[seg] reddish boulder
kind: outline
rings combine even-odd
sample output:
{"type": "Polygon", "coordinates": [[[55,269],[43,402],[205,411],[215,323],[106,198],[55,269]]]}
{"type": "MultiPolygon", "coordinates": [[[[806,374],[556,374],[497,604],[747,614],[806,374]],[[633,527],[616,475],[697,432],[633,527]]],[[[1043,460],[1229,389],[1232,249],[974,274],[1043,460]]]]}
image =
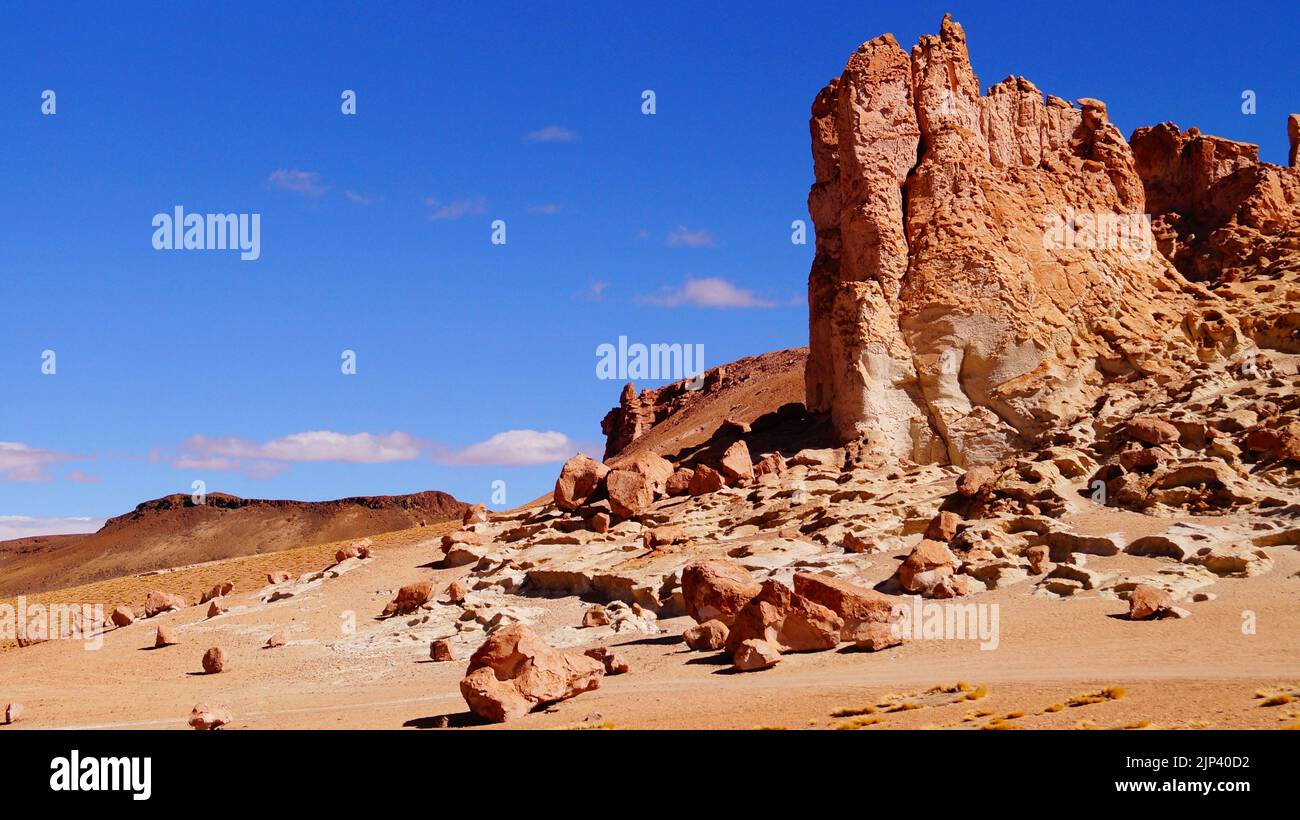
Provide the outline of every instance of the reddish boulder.
{"type": "Polygon", "coordinates": [[[610,514],[602,511],[595,514],[591,517],[588,523],[592,531],[601,534],[608,532],[612,524],[612,518],[610,514]]]}
{"type": "Polygon", "coordinates": [[[156,629],[155,648],[161,648],[178,644],[179,640],[176,637],[172,628],[165,625],[161,625],[156,629]]]}
{"type": "Polygon", "coordinates": [[[489,513],[487,507],[480,503],[467,507],[462,517],[462,525],[467,526],[479,523],[486,523],[489,519],[489,513]]]}
{"type": "Polygon", "coordinates": [[[264,648],[277,648],[285,646],[287,642],[283,632],[278,632],[273,634],[269,637],[264,645],[264,648]]]}
{"type": "Polygon", "coordinates": [[[687,629],[683,634],[684,641],[691,650],[698,651],[714,651],[722,649],[725,645],[729,630],[726,624],[718,620],[714,619],[696,625],[687,629]]]}
{"type": "Polygon", "coordinates": [[[754,475],[756,479],[760,479],[766,476],[778,477],[784,474],[786,468],[785,459],[778,453],[770,453],[763,456],[754,466],[754,475]]]}
{"type": "Polygon", "coordinates": [[[135,613],[131,608],[123,606],[116,606],[113,610],[110,616],[110,620],[116,627],[123,627],[132,624],[136,619],[135,613]]]}
{"type": "Polygon", "coordinates": [[[700,623],[716,619],[729,626],[736,615],[761,589],[760,584],[754,581],[749,571],[737,562],[727,559],[709,559],[694,562],[683,568],[681,579],[682,593],[687,614],[700,623]]]}
{"type": "Polygon", "coordinates": [[[21,718],[24,708],[22,704],[18,703],[10,703],[5,707],[4,714],[4,724],[11,724],[16,722],[21,718]]]}
{"type": "Polygon", "coordinates": [[[214,586],[199,598],[199,604],[207,603],[217,598],[224,597],[232,593],[234,588],[234,583],[226,582],[214,586]]]}
{"type": "Polygon", "coordinates": [[[602,626],[608,626],[611,622],[609,614],[604,606],[598,604],[590,607],[584,612],[582,623],[582,628],[590,628],[602,626]]]}
{"type": "Polygon", "coordinates": [[[834,648],[840,642],[844,621],[828,608],[795,593],[776,580],[770,579],[762,583],[759,593],[745,605],[730,624],[725,648],[733,654],[742,643],[750,639],[768,640],[786,651],[814,651],[834,648]]]}
{"type": "Polygon", "coordinates": [[[978,495],[993,483],[995,476],[993,471],[989,466],[980,465],[970,469],[957,479],[956,486],[957,492],[964,497],[972,497],[978,495]]]}
{"type": "Polygon", "coordinates": [[[579,452],[563,465],[555,486],[553,497],[556,504],[561,510],[574,510],[583,504],[595,493],[610,471],[607,466],[579,452]]]}
{"type": "Polygon", "coordinates": [[[872,622],[864,622],[857,625],[849,637],[854,643],[856,648],[873,652],[899,645],[903,642],[902,638],[895,630],[894,625],[886,623],[872,622]]]}
{"type": "Polygon", "coordinates": [[[951,511],[941,511],[928,524],[923,536],[926,539],[947,543],[955,536],[961,518],[951,511]]]}
{"type": "Polygon", "coordinates": [[[624,518],[632,518],[643,514],[650,509],[654,501],[654,490],[649,480],[642,473],[619,469],[610,472],[606,478],[606,485],[611,510],[614,514],[624,518]]]}
{"type": "Polygon", "coordinates": [[[289,573],[285,571],[273,571],[268,573],[267,574],[268,585],[276,585],[286,583],[290,581],[291,577],[289,573]]]}
{"type": "Polygon", "coordinates": [[[207,650],[202,659],[202,667],[205,673],[210,674],[215,674],[223,672],[226,668],[227,664],[227,659],[226,654],[221,647],[214,647],[207,650]]]}
{"type": "Polygon", "coordinates": [[[603,664],[606,675],[614,675],[625,674],[630,670],[630,666],[623,656],[606,647],[596,647],[584,651],[585,656],[597,660],[603,664]]]}
{"type": "Polygon", "coordinates": [[[945,544],[931,540],[922,540],[900,566],[897,572],[896,577],[901,586],[908,591],[927,593],[937,583],[945,577],[953,574],[960,565],[960,561],[945,544]]]}
{"type": "Polygon", "coordinates": [[[146,617],[151,618],[163,612],[180,610],[187,606],[187,602],[183,597],[159,591],[153,591],[148,594],[145,604],[146,617]]]}
{"type": "Polygon", "coordinates": [[[665,491],[668,496],[679,496],[689,494],[691,482],[695,471],[690,468],[677,468],[666,482],[665,491]]]}
{"type": "Polygon", "coordinates": [[[1050,560],[1050,548],[1046,545],[1036,545],[1025,550],[1024,555],[1029,563],[1030,573],[1036,575],[1042,574],[1047,572],[1052,568],[1052,564],[1050,560]]]}
{"type": "Polygon", "coordinates": [[[454,650],[449,640],[445,639],[439,639],[431,642],[430,649],[430,658],[436,662],[447,662],[456,660],[454,650]]]}
{"type": "Polygon", "coordinates": [[[1137,584],[1132,590],[1129,597],[1129,611],[1128,616],[1130,620],[1144,620],[1152,618],[1169,611],[1173,608],[1173,602],[1171,594],[1163,588],[1144,584],[1137,584]]]}
{"type": "Polygon", "coordinates": [[[213,599],[210,603],[207,613],[207,618],[212,618],[225,613],[227,610],[220,599],[213,599]]]}
{"type": "Polygon", "coordinates": [[[730,445],[723,454],[721,461],[721,470],[729,485],[745,487],[752,483],[754,479],[754,468],[747,444],[742,440],[738,440],[730,445]]]}
{"type": "Polygon", "coordinates": [[[864,623],[890,623],[893,619],[893,603],[885,596],[870,589],[844,580],[823,575],[799,572],[793,578],[795,593],[828,609],[841,618],[843,622],[841,636],[846,640],[852,640],[857,627],[864,623]]]}
{"type": "Polygon", "coordinates": [[[780,648],[771,642],[760,639],[747,639],[739,644],[733,653],[733,666],[740,671],[755,671],[775,666],[781,659],[780,648]]]}
{"type": "Polygon", "coordinates": [[[420,581],[401,587],[396,596],[384,609],[381,617],[389,617],[410,614],[425,606],[431,599],[433,595],[433,581],[420,581]]]}
{"type": "Polygon", "coordinates": [[[670,461],[652,452],[645,452],[636,456],[624,469],[640,474],[645,478],[656,495],[661,495],[665,493],[668,480],[674,472],[674,467],[670,461]]]}
{"type": "Polygon", "coordinates": [[[1152,445],[1168,444],[1179,442],[1180,436],[1178,428],[1168,422],[1158,418],[1150,417],[1139,417],[1131,420],[1125,425],[1125,434],[1129,439],[1152,445]]]}
{"type": "Polygon", "coordinates": [[[464,602],[469,592],[467,585],[462,580],[457,580],[451,582],[446,589],[447,598],[449,603],[456,604],[464,602]]]}
{"type": "Polygon", "coordinates": [[[695,467],[688,486],[688,491],[691,496],[698,496],[718,491],[726,486],[726,480],[722,474],[706,465],[701,464],[695,467]]]}
{"type": "Polygon", "coordinates": [[[206,731],[219,729],[233,720],[230,711],[226,706],[217,705],[199,704],[193,707],[187,724],[196,730],[206,731]]]}
{"type": "Polygon", "coordinates": [[[674,525],[664,525],[644,531],[644,544],[649,548],[657,548],[685,541],[685,533],[681,526],[674,525]]]}
{"type": "Polygon", "coordinates": [[[555,650],[527,626],[516,624],[501,629],[489,636],[472,657],[459,689],[470,709],[487,721],[500,722],[522,717],[540,705],[567,699],[598,687],[605,670],[603,663],[578,653],[555,650]]]}

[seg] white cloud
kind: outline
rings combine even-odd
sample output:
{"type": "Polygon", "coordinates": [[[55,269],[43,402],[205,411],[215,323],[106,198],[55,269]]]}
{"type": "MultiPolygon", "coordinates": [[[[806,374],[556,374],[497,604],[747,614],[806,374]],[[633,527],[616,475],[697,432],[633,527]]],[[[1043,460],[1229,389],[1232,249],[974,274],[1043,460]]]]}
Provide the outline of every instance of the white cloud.
{"type": "Polygon", "coordinates": [[[360,433],[346,434],[329,431],[307,431],[260,443],[236,437],[212,438],[201,435],[193,436],[182,444],[172,462],[177,469],[222,472],[243,471],[249,478],[263,480],[274,478],[288,469],[290,464],[302,462],[333,462],[353,464],[373,464],[415,460],[424,456],[430,447],[429,443],[402,432],[383,434],[360,433]]]}
{"type": "Polygon", "coordinates": [[[488,439],[442,457],[445,463],[459,465],[526,466],[564,461],[577,451],[577,445],[565,435],[556,431],[510,430],[493,435],[488,439]]]}
{"type": "Polygon", "coordinates": [[[273,188],[292,192],[307,196],[319,196],[324,194],[327,189],[322,183],[319,173],[311,171],[292,170],[280,169],[271,173],[267,181],[273,188]]]}
{"type": "Polygon", "coordinates": [[[480,196],[470,199],[465,199],[444,203],[432,197],[426,198],[425,203],[429,211],[429,217],[430,221],[451,220],[457,219],[469,215],[483,214],[486,210],[485,199],[480,196]]]}
{"type": "Polygon", "coordinates": [[[569,142],[578,139],[577,133],[562,126],[553,124],[527,134],[526,139],[531,142],[569,142]]]}
{"type": "Polygon", "coordinates": [[[550,202],[540,205],[529,206],[528,210],[530,213],[544,215],[554,215],[560,212],[561,207],[558,203],[550,202]]]}
{"type": "Polygon", "coordinates": [[[739,288],[719,276],[699,279],[688,278],[682,287],[660,296],[649,296],[641,297],[642,301],[663,307],[691,307],[724,309],[735,308],[767,308],[775,306],[774,302],[755,296],[751,291],[739,288]]]}
{"type": "Polygon", "coordinates": [[[22,443],[0,441],[0,480],[32,482],[50,481],[52,477],[48,472],[48,468],[52,465],[72,460],[75,458],[70,454],[30,447],[22,443]]]}
{"type": "Polygon", "coordinates": [[[666,240],[668,245],[674,247],[689,247],[694,248],[713,247],[717,245],[717,240],[713,233],[706,229],[689,229],[685,226],[680,225],[674,230],[669,232],[666,240]]]}
{"type": "Polygon", "coordinates": [[[105,518],[74,517],[60,518],[43,518],[24,516],[0,516],[0,541],[32,537],[42,535],[92,533],[104,526],[105,518]]]}
{"type": "Polygon", "coordinates": [[[346,198],[355,204],[362,205],[370,205],[376,203],[378,198],[366,195],[350,190],[344,192],[346,198]]]}

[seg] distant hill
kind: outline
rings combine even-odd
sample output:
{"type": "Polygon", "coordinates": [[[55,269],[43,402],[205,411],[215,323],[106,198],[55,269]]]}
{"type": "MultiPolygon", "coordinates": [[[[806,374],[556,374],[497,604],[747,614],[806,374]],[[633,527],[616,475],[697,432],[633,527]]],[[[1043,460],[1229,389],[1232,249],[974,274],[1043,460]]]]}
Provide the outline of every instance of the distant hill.
{"type": "Polygon", "coordinates": [[[32,593],[147,571],[325,543],[414,527],[461,516],[467,505],[444,492],[428,491],[408,495],[357,497],[321,502],[245,499],[223,493],[209,493],[204,504],[196,506],[189,495],[176,494],[139,504],[132,512],[109,519],[98,532],[82,535],[43,536],[0,542],[0,596],[32,593]]]}

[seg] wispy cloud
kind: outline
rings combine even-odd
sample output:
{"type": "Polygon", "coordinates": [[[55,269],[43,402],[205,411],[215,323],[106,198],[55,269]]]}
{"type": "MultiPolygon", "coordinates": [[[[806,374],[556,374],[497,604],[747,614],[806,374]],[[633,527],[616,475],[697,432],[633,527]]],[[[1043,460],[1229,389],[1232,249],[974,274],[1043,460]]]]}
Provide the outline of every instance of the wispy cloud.
{"type": "Polygon", "coordinates": [[[532,142],[569,142],[578,139],[578,133],[559,125],[553,124],[526,134],[526,140],[532,142]]]}
{"type": "Polygon", "coordinates": [[[102,518],[76,517],[36,517],[7,515],[0,517],[0,541],[10,540],[45,535],[90,533],[99,530],[106,520],[102,518]]]}
{"type": "Polygon", "coordinates": [[[74,470],[63,476],[64,479],[75,483],[92,484],[100,483],[100,478],[96,475],[86,473],[80,470],[74,470]]]}
{"type": "Polygon", "coordinates": [[[710,277],[700,279],[688,278],[683,286],[657,296],[642,296],[639,300],[662,307],[690,307],[724,309],[737,308],[767,308],[774,307],[776,303],[756,296],[752,291],[740,288],[720,277],[710,277]]]}
{"type": "Polygon", "coordinates": [[[610,284],[604,281],[595,281],[590,283],[587,287],[575,294],[575,298],[587,301],[591,301],[598,302],[603,301],[603,294],[610,284]]]}
{"type": "Polygon", "coordinates": [[[464,199],[443,203],[432,197],[426,198],[425,203],[429,211],[429,217],[430,221],[453,220],[469,215],[483,214],[486,210],[485,199],[480,196],[469,199],[464,199]]]}
{"type": "Polygon", "coordinates": [[[304,171],[293,169],[281,169],[271,173],[268,179],[268,184],[277,189],[314,197],[323,195],[327,189],[321,180],[320,174],[313,171],[304,171]]]}
{"type": "Polygon", "coordinates": [[[716,247],[717,239],[713,233],[706,229],[690,229],[685,226],[680,225],[675,229],[669,232],[666,239],[667,244],[672,247],[689,247],[693,248],[716,247]]]}
{"type": "Polygon", "coordinates": [[[558,214],[561,210],[561,205],[552,202],[539,205],[528,206],[528,211],[533,214],[550,215],[558,214]]]}
{"type": "Polygon", "coordinates": [[[345,197],[354,204],[363,205],[370,205],[375,204],[379,199],[376,197],[366,195],[350,190],[344,192],[345,197]]]}
{"type": "Polygon", "coordinates": [[[47,471],[50,466],[77,459],[72,454],[37,448],[15,442],[0,442],[0,480],[27,482],[42,482],[52,480],[52,475],[47,471]]]}
{"type": "Polygon", "coordinates": [[[442,454],[438,460],[448,464],[459,465],[526,466],[564,461],[578,450],[578,445],[562,433],[552,431],[510,430],[493,435],[485,441],[470,445],[460,450],[442,454]]]}
{"type": "Polygon", "coordinates": [[[294,434],[262,443],[257,443],[239,438],[210,438],[200,435],[191,437],[181,447],[182,452],[197,457],[234,459],[250,459],[292,462],[336,462],[358,464],[368,464],[412,460],[419,458],[428,444],[402,431],[385,434],[360,433],[346,434],[330,431],[310,431],[294,434]]]}

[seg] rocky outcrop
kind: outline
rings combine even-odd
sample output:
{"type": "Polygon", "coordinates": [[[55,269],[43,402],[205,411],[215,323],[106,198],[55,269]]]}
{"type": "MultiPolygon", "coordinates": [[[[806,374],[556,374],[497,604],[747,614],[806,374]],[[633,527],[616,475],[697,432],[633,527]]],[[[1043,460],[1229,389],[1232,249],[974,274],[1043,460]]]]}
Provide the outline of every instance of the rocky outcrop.
{"type": "Polygon", "coordinates": [[[1007,78],[981,95],[961,26],[945,16],[938,35],[924,36],[909,56],[889,34],[867,42],[851,57],[844,72],[815,97],[810,124],[815,178],[808,205],[817,230],[817,249],[809,279],[810,347],[806,376],[808,410],[830,413],[841,440],[865,440],[870,450],[923,463],[979,464],[1021,448],[1090,407],[1105,381],[1162,374],[1199,358],[1239,354],[1244,343],[1228,332],[1198,351],[1186,320],[1210,295],[1190,284],[1158,253],[1144,215],[1144,187],[1132,152],[1098,100],[1080,99],[1077,104],[1043,94],[1024,78],[1007,78]]]}

